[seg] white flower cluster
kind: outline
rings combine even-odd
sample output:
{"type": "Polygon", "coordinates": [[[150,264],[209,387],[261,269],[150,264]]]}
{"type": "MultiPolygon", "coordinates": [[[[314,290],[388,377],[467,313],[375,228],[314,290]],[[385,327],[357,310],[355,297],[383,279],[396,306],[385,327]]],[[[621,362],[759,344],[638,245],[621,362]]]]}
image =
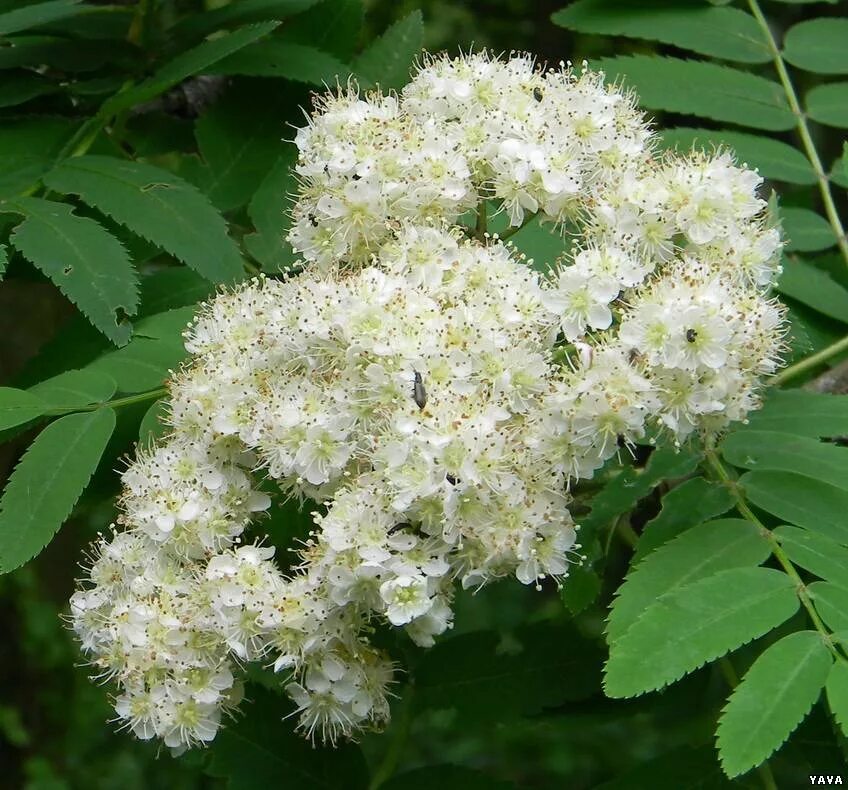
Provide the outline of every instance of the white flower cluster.
{"type": "Polygon", "coordinates": [[[399,97],[345,91],[326,99],[299,137],[301,186],[290,239],[308,262],[302,274],[284,280],[258,278],[207,303],[185,335],[192,361],[171,381],[170,434],[158,447],[142,449],[125,474],[119,531],[98,543],[88,576],[71,600],[73,625],[94,667],[118,684],[117,718],[142,738],[158,737],[176,750],[210,740],[241,694],[238,678],[244,662],[262,660],[283,671],[304,732],[327,741],[387,722],[393,663],[370,639],[378,624],[402,627],[416,644],[428,646],[451,625],[454,581],[473,588],[509,575],[528,585],[564,578],[579,546],[568,507],[571,481],[589,476],[622,448],[661,430],[678,443],[697,430],[714,433],[756,406],[759,381],[779,364],[783,312],[765,293],[776,275],[779,233],[766,225],[757,174],[736,165],[729,154],[654,157],[648,128],[629,96],[606,86],[596,74],[537,70],[526,57],[502,61],[475,55],[427,61],[399,97]],[[243,541],[243,533],[274,489],[319,503],[314,527],[293,568],[280,570],[262,541],[243,541]],[[569,251],[543,276],[520,261],[510,247],[484,233],[485,203],[499,203],[515,227],[537,213],[564,231],[569,251]],[[470,209],[479,213],[473,229],[457,222],[470,209]]]}

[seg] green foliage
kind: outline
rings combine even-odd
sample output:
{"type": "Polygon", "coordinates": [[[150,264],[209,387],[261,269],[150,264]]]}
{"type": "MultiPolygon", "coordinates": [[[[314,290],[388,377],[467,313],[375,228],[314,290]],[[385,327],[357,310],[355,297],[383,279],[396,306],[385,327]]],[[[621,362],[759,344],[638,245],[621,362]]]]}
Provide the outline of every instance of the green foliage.
{"type": "Polygon", "coordinates": [[[610,656],[606,666],[605,691],[610,697],[630,697],[661,688],[686,674],[766,633],[784,622],[797,611],[798,602],[792,581],[786,574],[772,569],[743,567],[723,570],[679,588],[653,602],[610,646],[610,656]]]}
{"type": "Polygon", "coordinates": [[[98,465],[106,445],[114,430],[116,417],[114,411],[108,408],[102,408],[91,412],[69,415],[54,422],[42,431],[27,451],[11,476],[0,502],[0,571],[6,572],[18,567],[40,552],[68,516],[98,465]]]}
{"type": "Polygon", "coordinates": [[[212,206],[208,198],[182,179],[164,170],[144,163],[123,161],[112,157],[88,155],[66,160],[46,176],[45,183],[52,189],[69,194],[77,194],[83,200],[184,262],[211,282],[231,282],[240,278],[243,271],[241,257],[237,246],[228,235],[225,222],[212,206]]]}
{"type": "Polygon", "coordinates": [[[814,631],[799,631],[785,637],[772,645],[759,656],[731,696],[719,722],[718,733],[718,747],[724,769],[732,777],[743,773],[765,760],[780,746],[808,713],[818,698],[828,678],[833,660],[820,635],[814,631]]]}
{"type": "MultiPolygon", "coordinates": [[[[761,409],[706,451],[646,445],[608,465],[594,480],[573,484],[574,511],[586,564],[573,567],[561,590],[527,591],[504,584],[477,594],[459,593],[457,629],[423,652],[376,629],[373,638],[403,663],[389,732],[335,750],[315,749],[293,732],[284,698],[251,682],[244,711],[201,756],[155,760],[155,749],[108,730],[103,696],[72,665],[77,655],[55,614],[66,607],[80,550],[113,520],[119,458],[167,432],[163,385],[185,358],[181,334],[199,301],[260,270],[273,277],[298,264],[286,240],[290,194],[295,190],[293,131],[310,105],[309,91],[355,76],[364,85],[399,90],[418,51],[488,41],[497,50],[528,49],[553,62],[565,54],[633,87],[664,133],[659,149],[731,148],[782,194],[778,214],[789,242],[778,289],[791,308],[793,363],[778,384],[799,385],[844,361],[848,302],[845,246],[833,217],[844,213],[848,175],[847,21],[825,3],[770,2],[764,28],[755,3],[577,0],[553,14],[551,25],[516,3],[466,4],[296,0],[97,2],[0,0],[0,274],[7,297],[10,380],[0,390],[0,424],[11,474],[0,503],[0,572],[34,561],[0,580],[12,656],[2,669],[12,678],[0,714],[0,739],[16,765],[3,782],[33,790],[49,787],[306,788],[554,787],[657,788],[753,786],[753,778],[734,778],[766,759],[779,787],[797,785],[797,765],[820,766],[816,743],[848,734],[848,447],[848,396],[774,387],[761,409]],[[835,720],[834,732],[803,734],[815,714],[835,720]],[[608,648],[604,689],[599,677],[608,648]]],[[[541,270],[565,251],[563,239],[532,221],[511,240],[541,270]]],[[[287,502],[260,527],[283,548],[312,528],[308,513],[287,502]]],[[[270,689],[286,679],[262,677],[270,689]]]]}
{"type": "Polygon", "coordinates": [[[70,207],[61,203],[32,198],[18,198],[12,206],[27,218],[10,235],[10,242],[20,253],[47,275],[66,296],[71,299],[101,332],[117,345],[125,345],[133,330],[125,317],[135,315],[138,303],[137,277],[125,250],[119,241],[94,220],[75,215],[70,207]]]}
{"type": "Polygon", "coordinates": [[[848,74],[848,60],[845,56],[845,42],[848,38],[848,19],[829,17],[804,21],[790,28],[786,33],[783,45],[783,55],[788,62],[797,67],[808,71],[825,74],[848,74]]]}
{"type": "Polygon", "coordinates": [[[657,41],[721,59],[750,63],[763,63],[771,60],[768,46],[754,19],[748,14],[735,8],[705,5],[692,7],[678,2],[657,2],[636,5],[622,0],[579,0],[552,15],[552,22],[580,32],[632,37],[657,41]]]}

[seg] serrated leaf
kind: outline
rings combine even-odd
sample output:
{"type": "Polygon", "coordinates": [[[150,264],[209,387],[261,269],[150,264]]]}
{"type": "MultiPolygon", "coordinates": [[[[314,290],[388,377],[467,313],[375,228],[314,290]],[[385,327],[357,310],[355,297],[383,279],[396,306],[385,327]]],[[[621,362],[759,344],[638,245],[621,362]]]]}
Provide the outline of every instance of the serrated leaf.
{"type": "Polygon", "coordinates": [[[836,661],[831,668],[826,683],[826,694],[829,707],[842,731],[843,735],[848,736],[848,665],[843,661],[836,661]]]}
{"type": "Polygon", "coordinates": [[[844,518],[848,510],[848,490],[831,485],[815,478],[791,472],[775,471],[751,471],[740,477],[739,484],[752,503],[782,520],[818,531],[841,543],[848,543],[848,521],[844,518]]]}
{"type": "Polygon", "coordinates": [[[843,143],[843,148],[841,156],[834,160],[829,177],[838,185],[843,187],[848,188],[848,141],[843,143]]]}
{"type": "Polygon", "coordinates": [[[172,254],[212,282],[233,282],[243,277],[242,259],[237,247],[227,233],[226,223],[203,194],[188,183],[166,171],[148,164],[119,160],[109,156],[87,155],[66,160],[44,177],[45,183],[52,189],[68,194],[77,194],[84,201],[139,235],[172,254]]]}
{"type": "Polygon", "coordinates": [[[769,647],[757,658],[733,693],[721,716],[717,731],[717,743],[724,771],[731,777],[737,776],[760,764],[781,746],[806,716],[819,697],[830,672],[833,660],[820,635],[814,631],[800,631],[784,637],[769,647]]]}
{"type": "Polygon", "coordinates": [[[241,27],[236,30],[206,41],[178,56],[158,70],[153,76],[136,86],[124,92],[120,92],[106,102],[100,110],[101,117],[108,117],[154,98],[186,79],[201,72],[207,72],[215,64],[273,31],[280,24],[274,20],[241,27]]]}
{"type": "Polygon", "coordinates": [[[81,0],[51,0],[47,2],[28,5],[0,14],[0,35],[7,35],[71,17],[91,10],[91,8],[81,5],[81,0]]]}
{"type": "Polygon", "coordinates": [[[310,46],[290,42],[274,37],[257,43],[221,61],[212,68],[213,73],[286,78],[290,80],[321,86],[334,83],[338,80],[343,81],[350,73],[350,68],[333,55],[310,46]]]}
{"type": "Polygon", "coordinates": [[[493,631],[480,631],[463,634],[441,641],[422,656],[415,670],[416,704],[418,708],[456,709],[458,717],[464,721],[503,721],[515,716],[536,713],[544,707],[590,696],[598,689],[599,650],[572,628],[548,623],[538,623],[518,629],[510,638],[505,649],[499,649],[500,635],[493,631]]]}
{"type": "Polygon", "coordinates": [[[605,690],[609,697],[631,697],[664,687],[703,665],[762,635],[791,617],[800,606],[792,581],[784,572],[762,568],[736,568],[723,571],[684,587],[653,603],[610,648],[610,657],[606,665],[605,690]]]}
{"type": "Polygon", "coordinates": [[[115,412],[110,409],[99,409],[92,412],[65,416],[48,425],[35,439],[12,474],[0,501],[0,572],[5,573],[22,565],[40,552],[68,517],[96,468],[115,426],[115,412]]]}
{"type": "Polygon", "coordinates": [[[106,374],[90,370],[70,370],[31,386],[30,391],[44,401],[52,409],[73,409],[107,401],[116,392],[116,383],[106,374]]]}
{"type": "Polygon", "coordinates": [[[848,588],[848,549],[825,535],[810,530],[787,526],[781,526],[773,531],[773,535],[779,540],[783,549],[792,562],[822,579],[848,588]]]}
{"type": "Polygon", "coordinates": [[[555,13],[550,17],[555,24],[583,33],[630,37],[658,41],[717,58],[748,63],[764,63],[772,59],[767,44],[755,19],[749,14],[734,8],[703,5],[682,4],[677,0],[654,0],[650,3],[635,4],[626,0],[580,0],[555,13]]]}
{"type": "Polygon", "coordinates": [[[209,749],[210,757],[207,772],[213,776],[226,779],[228,790],[255,790],[259,788],[275,788],[294,787],[305,790],[337,790],[342,786],[347,790],[364,790],[368,785],[367,767],[358,746],[348,743],[338,744],[336,748],[315,748],[306,740],[294,732],[291,720],[282,718],[291,712],[291,706],[283,697],[254,685],[248,689],[248,701],[242,708],[243,716],[220,731],[209,749]]]}
{"type": "Polygon", "coordinates": [[[186,354],[181,338],[155,339],[139,337],[123,348],[101,356],[89,364],[85,369],[105,374],[115,381],[120,392],[125,393],[133,393],[156,389],[164,384],[171,371],[178,369],[186,354]]]}
{"type": "Polygon", "coordinates": [[[795,126],[795,119],[786,101],[782,88],[777,83],[754,74],[708,62],[666,57],[634,55],[600,59],[595,65],[606,73],[610,82],[620,78],[624,80],[624,85],[637,89],[640,104],[645,108],[694,115],[751,127],[775,131],[789,130],[795,126]]]}
{"type": "Polygon", "coordinates": [[[812,166],[803,154],[786,143],[759,135],[727,130],[717,130],[680,127],[663,131],[658,137],[658,142],[665,148],[675,148],[682,153],[686,153],[694,147],[708,151],[720,146],[732,149],[740,162],[746,163],[749,167],[757,169],[763,177],[795,184],[809,185],[816,183],[816,176],[812,166]]]}
{"type": "Polygon", "coordinates": [[[581,565],[572,565],[568,571],[568,577],[559,593],[563,603],[572,614],[579,614],[595,601],[601,589],[601,581],[598,575],[587,562],[581,565]]]}
{"type": "Polygon", "coordinates": [[[125,317],[134,315],[138,304],[138,276],[121,243],[93,219],[75,215],[70,206],[62,203],[33,198],[17,198],[12,205],[26,216],[24,221],[16,227],[10,238],[11,243],[28,260],[45,274],[83,312],[93,325],[118,346],[126,344],[133,329],[125,317]]]}
{"type": "Polygon", "coordinates": [[[181,342],[182,334],[197,311],[197,305],[188,305],[148,316],[137,321],[135,325],[135,333],[137,337],[153,338],[177,342],[181,342]]]}
{"type": "Polygon", "coordinates": [[[248,213],[257,232],[246,236],[243,243],[250,254],[261,264],[265,272],[278,272],[290,267],[296,262],[297,256],[285,238],[290,224],[291,194],[297,186],[292,168],[296,159],[296,152],[293,146],[288,146],[275,163],[252,198],[248,207],[248,213]]]}
{"type": "Polygon", "coordinates": [[[372,84],[380,86],[383,90],[400,88],[409,80],[410,72],[415,57],[421,49],[423,40],[423,17],[420,10],[415,10],[402,19],[393,24],[384,34],[376,39],[353,61],[352,68],[353,72],[372,84]]]}
{"type": "Polygon", "coordinates": [[[750,415],[748,425],[737,428],[735,432],[743,432],[749,430],[783,432],[815,437],[830,437],[848,434],[848,396],[810,392],[802,390],[774,390],[767,395],[764,407],[750,415]]]}
{"type": "Polygon", "coordinates": [[[661,480],[684,476],[696,468],[700,460],[700,455],[686,449],[678,451],[671,447],[661,447],[652,453],[644,469],[626,468],[606,485],[593,499],[591,512],[581,520],[584,539],[599,528],[608,524],[619,515],[631,509],[637,502],[648,494],[661,480]]]}
{"type": "Polygon", "coordinates": [[[828,17],[803,21],[793,26],[786,32],[783,45],[783,56],[790,64],[807,71],[824,74],[848,74],[848,58],[846,54],[845,45],[848,40],[848,18],[828,17]]]}
{"type": "Polygon", "coordinates": [[[795,250],[808,252],[828,249],[836,244],[836,239],[833,230],[827,220],[815,212],[808,209],[789,207],[781,207],[780,212],[784,232],[787,239],[786,250],[791,251],[795,250]]]}
{"type": "Polygon", "coordinates": [[[819,123],[839,128],[848,128],[848,82],[839,82],[820,85],[813,88],[806,94],[805,103],[808,116],[819,123]]]}
{"type": "Polygon", "coordinates": [[[143,417],[139,426],[139,445],[142,447],[149,447],[168,432],[169,428],[165,420],[169,412],[168,401],[165,399],[158,399],[152,404],[143,417]]]}
{"type": "Polygon", "coordinates": [[[380,786],[381,790],[432,790],[436,788],[443,790],[514,790],[517,786],[509,782],[495,779],[491,775],[459,765],[429,765],[393,776],[380,786]]]}
{"type": "Polygon", "coordinates": [[[726,486],[706,480],[702,477],[695,477],[676,486],[663,497],[661,511],[657,516],[646,524],[639,538],[633,558],[635,564],[658,547],[690,528],[728,511],[735,504],[733,496],[726,486]]]}
{"type": "Polygon", "coordinates": [[[258,91],[238,91],[217,102],[195,124],[195,134],[200,152],[209,169],[209,175],[202,188],[218,210],[227,211],[247,203],[268,174],[268,165],[290,146],[281,139],[286,132],[283,114],[275,103],[266,97],[262,103],[258,91]],[[251,117],[251,123],[245,124],[245,117],[251,117]]]}
{"type": "Polygon", "coordinates": [[[747,431],[728,435],[720,445],[721,454],[730,463],[741,468],[793,472],[815,477],[827,483],[848,490],[848,449],[808,437],[770,431],[747,431]]]}
{"type": "Polygon", "coordinates": [[[822,581],[817,581],[808,585],[807,590],[819,615],[832,632],[848,630],[848,588],[822,581]]]}
{"type": "Polygon", "coordinates": [[[345,62],[350,60],[357,48],[364,15],[363,0],[324,0],[305,12],[286,22],[278,36],[284,40],[314,47],[331,54],[345,62]]]}
{"type": "Polygon", "coordinates": [[[848,290],[838,283],[826,272],[813,265],[794,256],[790,256],[785,262],[776,287],[779,292],[803,303],[826,316],[848,323],[848,290]]]}
{"type": "Polygon", "coordinates": [[[740,519],[722,519],[701,524],[693,527],[656,550],[633,568],[618,591],[607,622],[607,637],[610,643],[620,639],[648,608],[657,600],[701,579],[727,569],[757,566],[771,555],[769,544],[753,523],[740,519]]]}
{"type": "Polygon", "coordinates": [[[19,389],[8,387],[0,387],[0,431],[25,423],[42,415],[51,407],[35,394],[19,389]]]}

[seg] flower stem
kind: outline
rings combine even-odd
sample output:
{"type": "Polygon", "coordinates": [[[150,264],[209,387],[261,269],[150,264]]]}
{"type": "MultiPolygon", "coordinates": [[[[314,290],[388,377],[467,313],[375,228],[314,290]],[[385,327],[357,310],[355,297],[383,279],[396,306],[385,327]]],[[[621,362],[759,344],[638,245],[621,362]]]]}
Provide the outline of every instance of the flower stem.
{"type": "Polygon", "coordinates": [[[848,350],[848,335],[821,350],[787,367],[770,379],[772,384],[780,384],[801,374],[825,362],[832,357],[843,351],[848,350]]]}
{"type": "Polygon", "coordinates": [[[779,48],[766,19],[759,6],[758,0],[748,0],[749,6],[762,31],[772,55],[774,65],[787,98],[790,108],[796,119],[796,127],[806,154],[814,170],[821,194],[825,212],[836,236],[838,246],[847,266],[848,264],[848,239],[836,208],[828,179],[809,130],[808,124],[779,48]]]}
{"type": "Polygon", "coordinates": [[[101,408],[119,408],[151,400],[155,400],[169,393],[166,387],[161,387],[156,389],[133,395],[114,399],[98,403],[81,406],[58,407],[44,413],[48,416],[59,416],[74,412],[78,412],[95,411],[101,408]]]}
{"type": "Polygon", "coordinates": [[[517,233],[537,217],[535,213],[531,214],[527,214],[519,226],[511,226],[502,232],[497,234],[500,240],[504,241],[517,233]]]}
{"type": "Polygon", "coordinates": [[[414,686],[410,683],[407,687],[400,702],[398,714],[395,719],[397,723],[393,731],[393,735],[383,759],[375,770],[368,790],[376,790],[394,775],[406,746],[411,729],[413,708],[414,686]]]}
{"type": "Polygon", "coordinates": [[[477,216],[474,236],[479,240],[484,241],[487,228],[487,212],[486,199],[481,199],[477,208],[477,216]]]}

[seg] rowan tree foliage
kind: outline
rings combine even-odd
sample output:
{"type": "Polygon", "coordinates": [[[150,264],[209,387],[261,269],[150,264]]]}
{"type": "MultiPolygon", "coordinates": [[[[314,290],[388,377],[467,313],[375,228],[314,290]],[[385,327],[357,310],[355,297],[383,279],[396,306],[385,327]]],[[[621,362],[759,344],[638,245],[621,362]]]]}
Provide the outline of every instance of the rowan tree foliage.
{"type": "Polygon", "coordinates": [[[838,3],[580,0],[531,15],[526,7],[362,4],[359,0],[233,0],[229,2],[0,1],[0,222],[6,345],[0,417],[8,473],[0,504],[0,586],[11,644],[4,660],[0,729],[14,787],[118,787],[781,787],[844,771],[848,713],[848,373],[848,241],[846,237],[848,17],[838,3]],[[445,20],[475,23],[459,35],[445,20]]]}

